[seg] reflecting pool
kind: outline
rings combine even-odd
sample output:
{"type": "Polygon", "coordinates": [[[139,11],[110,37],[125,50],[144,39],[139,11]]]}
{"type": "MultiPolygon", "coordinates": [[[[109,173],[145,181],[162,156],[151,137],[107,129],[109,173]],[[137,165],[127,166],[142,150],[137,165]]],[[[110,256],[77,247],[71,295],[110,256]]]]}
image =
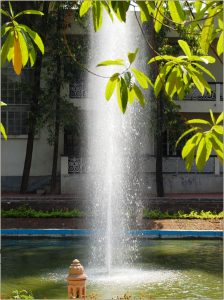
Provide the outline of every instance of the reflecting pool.
{"type": "Polygon", "coordinates": [[[112,270],[108,276],[103,269],[87,268],[88,238],[64,239],[39,239],[35,238],[23,239],[10,239],[2,238],[2,299],[9,298],[13,290],[20,289],[32,290],[34,297],[38,299],[67,299],[67,289],[66,278],[69,265],[74,258],[78,258],[84,266],[88,276],[87,289],[87,294],[98,299],[115,299],[126,294],[132,295],[131,299],[223,299],[223,286],[222,271],[223,245],[221,240],[140,240],[139,254],[131,267],[123,267],[112,270]]]}

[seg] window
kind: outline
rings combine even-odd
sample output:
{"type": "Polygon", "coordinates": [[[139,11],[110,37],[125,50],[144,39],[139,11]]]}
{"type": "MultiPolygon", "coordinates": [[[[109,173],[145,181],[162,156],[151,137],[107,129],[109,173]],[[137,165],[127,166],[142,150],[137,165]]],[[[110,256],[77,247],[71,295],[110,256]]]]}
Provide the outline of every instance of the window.
{"type": "Polygon", "coordinates": [[[29,68],[25,68],[20,76],[17,76],[12,68],[2,68],[1,96],[2,101],[8,105],[2,107],[1,120],[6,130],[8,136],[13,135],[27,135],[28,131],[29,105],[31,92],[29,86],[25,83],[32,82],[33,69],[29,68]]]}
{"type": "Polygon", "coordinates": [[[165,131],[164,133],[163,131],[163,155],[164,157],[173,156],[181,156],[181,148],[180,146],[176,148],[176,142],[177,138],[175,139],[170,137],[169,131],[165,131]]]}

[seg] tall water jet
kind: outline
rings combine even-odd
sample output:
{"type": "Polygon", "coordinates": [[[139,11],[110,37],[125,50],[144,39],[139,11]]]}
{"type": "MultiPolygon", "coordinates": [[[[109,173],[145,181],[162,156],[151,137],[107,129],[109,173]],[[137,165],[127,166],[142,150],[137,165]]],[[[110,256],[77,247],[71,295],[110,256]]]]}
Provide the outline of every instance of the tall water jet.
{"type": "Polygon", "coordinates": [[[88,196],[91,200],[92,226],[95,231],[90,247],[90,263],[95,267],[101,267],[110,274],[112,267],[129,265],[136,254],[136,241],[127,234],[129,229],[137,223],[140,215],[143,184],[142,170],[143,158],[145,151],[145,138],[149,129],[148,126],[149,112],[147,108],[142,108],[139,103],[129,106],[125,114],[121,113],[118,106],[116,96],[111,99],[109,103],[104,99],[105,88],[108,78],[112,73],[122,71],[122,67],[95,68],[99,62],[110,59],[127,58],[128,52],[134,52],[136,48],[140,48],[136,64],[138,68],[144,71],[145,67],[146,51],[143,46],[144,42],[132,12],[128,12],[127,22],[123,24],[115,20],[113,24],[105,14],[103,24],[99,32],[94,33],[92,28],[90,34],[90,55],[89,68],[103,77],[98,77],[91,74],[87,78],[89,99],[87,110],[87,133],[88,143],[87,150],[89,171],[88,176],[89,185],[91,189],[88,196]]]}

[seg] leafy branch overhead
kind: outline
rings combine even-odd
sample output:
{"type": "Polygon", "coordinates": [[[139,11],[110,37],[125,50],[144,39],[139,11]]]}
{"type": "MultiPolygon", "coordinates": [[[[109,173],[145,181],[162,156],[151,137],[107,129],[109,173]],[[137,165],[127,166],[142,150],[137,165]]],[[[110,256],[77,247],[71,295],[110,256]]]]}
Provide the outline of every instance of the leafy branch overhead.
{"type": "Polygon", "coordinates": [[[150,64],[154,62],[160,61],[164,62],[157,77],[155,81],[154,88],[155,96],[158,96],[162,88],[164,88],[165,92],[172,99],[176,93],[178,98],[182,100],[184,98],[185,94],[189,92],[189,86],[193,83],[203,96],[206,89],[209,94],[211,94],[211,88],[208,83],[205,79],[203,75],[205,74],[215,80],[214,75],[205,67],[200,64],[203,63],[207,64],[216,62],[214,57],[210,56],[202,56],[192,55],[189,45],[184,40],[178,40],[178,43],[185,55],[183,55],[176,57],[169,55],[160,55],[153,58],[148,62],[150,64]]]}
{"type": "Polygon", "coordinates": [[[144,89],[148,89],[149,85],[153,86],[151,81],[146,74],[139,70],[135,68],[131,67],[136,58],[138,52],[138,48],[132,53],[128,53],[128,57],[129,65],[130,66],[126,67],[124,60],[120,59],[103,61],[97,65],[98,67],[116,65],[121,65],[127,68],[120,73],[114,73],[109,79],[106,87],[105,96],[109,102],[116,89],[117,95],[117,99],[120,110],[124,113],[126,110],[128,102],[131,104],[133,103],[135,99],[144,107],[145,103],[145,99],[140,87],[144,89]]]}
{"type": "Polygon", "coordinates": [[[214,116],[212,111],[210,109],[210,116],[211,120],[209,121],[202,119],[196,119],[188,120],[186,123],[194,126],[183,133],[176,143],[177,146],[181,140],[186,136],[190,134],[195,133],[185,144],[182,150],[182,157],[185,161],[185,165],[188,172],[191,170],[195,158],[196,167],[199,171],[203,170],[203,169],[211,154],[213,150],[223,164],[223,151],[224,149],[222,137],[223,138],[224,129],[222,125],[224,115],[223,111],[216,120],[214,116]]]}
{"type": "Polygon", "coordinates": [[[167,21],[170,25],[169,28],[176,30],[179,26],[183,27],[187,25],[189,33],[194,34],[200,34],[200,47],[204,55],[207,55],[209,48],[216,38],[218,40],[216,46],[216,51],[219,56],[223,53],[223,42],[224,38],[223,33],[223,13],[224,5],[223,1],[217,0],[203,2],[199,0],[191,1],[172,0],[138,1],[100,1],[84,0],[81,5],[80,12],[81,17],[88,13],[89,10],[92,9],[92,15],[94,30],[98,31],[101,27],[103,23],[103,10],[107,13],[113,22],[115,16],[120,22],[126,22],[126,16],[127,12],[131,6],[138,7],[140,11],[140,18],[142,23],[147,22],[152,18],[154,23],[154,28],[157,34],[161,30],[163,26],[167,26],[167,21]],[[218,28],[216,24],[218,19],[218,28]]]}
{"type": "Polygon", "coordinates": [[[36,45],[43,55],[44,53],[44,45],[38,33],[34,31],[29,27],[23,24],[19,24],[16,19],[24,15],[36,15],[43,16],[42,12],[35,10],[25,10],[15,15],[11,5],[9,1],[9,12],[5,10],[1,9],[1,14],[8,18],[9,22],[5,23],[1,28],[1,36],[3,39],[1,51],[1,67],[8,59],[8,62],[12,61],[13,67],[16,74],[20,75],[22,68],[26,66],[29,60],[32,68],[36,60],[36,45]]]}

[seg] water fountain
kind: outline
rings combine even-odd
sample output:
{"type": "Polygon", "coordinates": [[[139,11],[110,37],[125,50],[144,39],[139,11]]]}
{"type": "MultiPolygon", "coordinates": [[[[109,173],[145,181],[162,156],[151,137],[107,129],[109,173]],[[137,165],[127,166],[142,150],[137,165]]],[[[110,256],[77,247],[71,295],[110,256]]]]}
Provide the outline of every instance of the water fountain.
{"type": "MultiPolygon", "coordinates": [[[[120,112],[115,95],[108,104],[105,99],[104,94],[106,83],[108,79],[94,76],[90,74],[87,80],[89,98],[86,117],[88,141],[87,151],[89,158],[88,164],[89,168],[89,174],[88,179],[92,189],[88,195],[92,203],[91,209],[93,216],[92,226],[97,233],[92,239],[90,250],[91,254],[90,263],[94,261],[94,266],[103,268],[108,274],[112,273],[112,268],[118,266],[128,266],[136,256],[136,240],[128,238],[127,232],[132,226],[137,224],[141,215],[141,197],[143,181],[141,175],[142,159],[146,146],[144,140],[148,133],[149,108],[141,108],[139,102],[129,107],[124,115],[120,112]]],[[[109,59],[126,58],[128,52],[134,52],[136,48],[140,48],[136,64],[138,68],[146,72],[145,59],[147,55],[141,33],[134,19],[134,14],[130,12],[127,23],[123,24],[115,20],[113,24],[105,14],[103,27],[95,34],[92,28],[90,34],[91,54],[89,68],[95,72],[104,76],[109,76],[115,72],[121,71],[122,67],[118,66],[106,68],[95,68],[99,62],[109,59]]]]}

